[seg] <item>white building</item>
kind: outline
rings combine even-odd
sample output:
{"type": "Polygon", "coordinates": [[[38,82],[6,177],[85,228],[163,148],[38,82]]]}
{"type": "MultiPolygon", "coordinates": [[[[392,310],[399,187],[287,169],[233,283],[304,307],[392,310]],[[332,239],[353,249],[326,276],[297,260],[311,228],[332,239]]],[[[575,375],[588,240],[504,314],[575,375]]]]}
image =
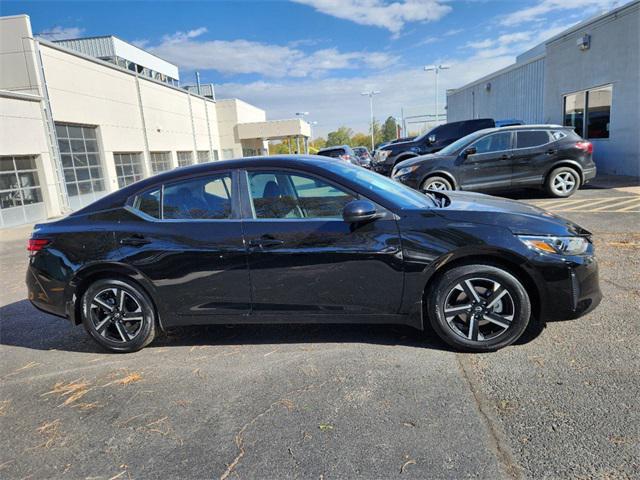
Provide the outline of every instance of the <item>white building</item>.
{"type": "Polygon", "coordinates": [[[310,134],[309,124],[301,120],[267,121],[265,111],[237,99],[215,100],[175,86],[180,74],[174,66],[114,37],[100,37],[105,51],[81,53],[82,48],[61,42],[55,43],[34,39],[28,15],[0,17],[0,228],[58,216],[83,206],[108,193],[154,173],[184,165],[250,155],[265,155],[270,138],[302,137],[306,141],[310,134]]]}
{"type": "Polygon", "coordinates": [[[447,91],[447,120],[452,121],[488,117],[499,119],[515,118],[530,123],[552,123],[573,126],[576,132],[594,144],[594,158],[600,173],[640,177],[640,1],[634,0],[610,11],[577,24],[517,57],[516,63],[461,87],[447,91]]]}

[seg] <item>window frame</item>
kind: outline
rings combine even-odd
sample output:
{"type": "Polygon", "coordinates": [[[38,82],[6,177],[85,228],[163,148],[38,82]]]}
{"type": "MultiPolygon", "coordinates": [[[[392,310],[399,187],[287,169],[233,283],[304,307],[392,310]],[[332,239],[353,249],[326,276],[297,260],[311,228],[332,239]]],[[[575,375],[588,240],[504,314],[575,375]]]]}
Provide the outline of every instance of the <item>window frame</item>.
{"type": "Polygon", "coordinates": [[[498,150],[487,152],[478,152],[473,154],[469,156],[469,158],[474,157],[480,155],[490,155],[503,152],[509,152],[514,150],[514,144],[515,138],[514,131],[510,130],[503,130],[489,133],[473,141],[461,150],[462,153],[467,149],[475,146],[476,143],[490,136],[504,134],[510,134],[510,140],[509,142],[510,148],[503,150],[498,150]]]}
{"type": "MultiPolygon", "coordinates": [[[[571,92],[568,92],[561,95],[562,101],[562,126],[565,127],[572,128],[572,125],[565,125],[566,111],[566,98],[572,95],[584,94],[584,111],[582,121],[582,133],[581,137],[586,140],[607,141],[611,140],[613,131],[612,124],[613,116],[614,83],[607,83],[571,92]],[[609,124],[608,137],[589,137],[588,131],[589,103],[590,92],[606,89],[606,88],[610,88],[611,94],[611,99],[609,107],[609,124]]],[[[574,133],[575,131],[575,127],[573,127],[574,133]]]]}
{"type": "Polygon", "coordinates": [[[320,221],[324,222],[333,221],[344,222],[343,218],[327,217],[280,218],[256,218],[251,195],[249,177],[249,172],[270,172],[301,176],[319,180],[354,197],[354,200],[365,199],[372,202],[381,213],[386,213],[389,211],[385,207],[348,187],[325,177],[307,171],[283,167],[268,167],[252,167],[239,170],[239,177],[241,201],[241,218],[246,221],[269,222],[282,222],[307,221],[316,222],[320,221]]]}
{"type": "Polygon", "coordinates": [[[180,177],[163,182],[156,183],[136,192],[127,198],[124,208],[144,220],[152,222],[173,223],[186,223],[218,222],[241,221],[241,215],[239,181],[239,176],[238,169],[225,169],[206,172],[180,177]],[[231,178],[232,187],[231,190],[231,215],[229,218],[213,219],[168,219],[164,218],[164,194],[165,186],[171,186],[180,183],[205,177],[218,176],[228,174],[231,178]],[[160,188],[160,218],[156,218],[149,215],[134,207],[137,197],[149,192],[160,188]]]}

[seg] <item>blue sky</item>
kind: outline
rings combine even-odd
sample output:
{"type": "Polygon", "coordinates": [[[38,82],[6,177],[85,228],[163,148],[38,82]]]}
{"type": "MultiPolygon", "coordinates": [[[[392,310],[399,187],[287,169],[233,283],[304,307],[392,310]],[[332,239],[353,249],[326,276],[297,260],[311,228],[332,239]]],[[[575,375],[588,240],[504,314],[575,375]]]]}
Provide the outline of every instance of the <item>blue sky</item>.
{"type": "Polygon", "coordinates": [[[434,75],[421,69],[426,64],[445,63],[452,67],[440,75],[439,102],[442,111],[445,89],[458,87],[513,62],[515,56],[580,21],[625,2],[610,0],[466,0],[309,0],[235,1],[58,2],[54,1],[3,1],[0,5],[0,15],[25,13],[30,16],[34,33],[53,39],[112,34],[138,45],[180,66],[182,83],[193,83],[195,69],[199,71],[203,82],[214,83],[219,97],[237,97],[264,108],[271,119],[290,118],[298,111],[308,111],[310,120],[318,122],[315,133],[323,134],[344,124],[358,131],[367,131],[369,114],[368,100],[360,95],[363,90],[374,89],[383,92],[375,98],[375,117],[399,116],[402,107],[407,115],[430,114],[434,111],[434,75]]]}

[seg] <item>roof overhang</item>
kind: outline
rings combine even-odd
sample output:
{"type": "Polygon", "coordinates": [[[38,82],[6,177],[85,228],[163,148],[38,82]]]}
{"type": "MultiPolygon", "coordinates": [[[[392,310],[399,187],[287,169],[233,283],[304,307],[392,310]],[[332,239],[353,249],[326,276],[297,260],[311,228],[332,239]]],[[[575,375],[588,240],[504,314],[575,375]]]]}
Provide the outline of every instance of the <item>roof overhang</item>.
{"type": "Polygon", "coordinates": [[[285,120],[278,120],[258,122],[240,123],[237,126],[237,132],[239,140],[260,139],[266,140],[269,139],[283,139],[289,137],[294,137],[299,136],[308,138],[311,134],[311,128],[308,122],[300,119],[287,119],[285,120]]]}

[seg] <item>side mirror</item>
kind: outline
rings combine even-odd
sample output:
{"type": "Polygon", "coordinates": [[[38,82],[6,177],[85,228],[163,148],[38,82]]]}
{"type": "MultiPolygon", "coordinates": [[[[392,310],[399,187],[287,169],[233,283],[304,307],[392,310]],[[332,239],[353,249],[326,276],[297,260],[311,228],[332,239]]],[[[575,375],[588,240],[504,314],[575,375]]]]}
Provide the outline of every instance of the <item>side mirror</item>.
{"type": "Polygon", "coordinates": [[[436,142],[436,136],[432,134],[427,137],[429,143],[432,144],[436,142]]]}
{"type": "Polygon", "coordinates": [[[376,219],[378,215],[376,207],[373,203],[367,200],[354,200],[345,205],[343,212],[343,218],[346,223],[357,223],[371,221],[376,219]]]}
{"type": "Polygon", "coordinates": [[[466,149],[465,149],[463,153],[463,155],[466,159],[469,156],[477,153],[477,151],[476,147],[470,147],[466,149]]]}

